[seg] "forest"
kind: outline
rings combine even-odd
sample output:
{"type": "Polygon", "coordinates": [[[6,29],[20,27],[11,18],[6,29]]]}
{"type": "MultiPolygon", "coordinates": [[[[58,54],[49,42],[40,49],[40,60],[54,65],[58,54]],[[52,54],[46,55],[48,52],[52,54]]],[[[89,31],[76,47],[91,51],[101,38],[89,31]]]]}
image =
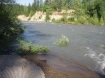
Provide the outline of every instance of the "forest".
{"type": "Polygon", "coordinates": [[[43,3],[43,0],[34,0],[32,4],[30,4],[27,6],[25,6],[17,4],[15,5],[15,8],[18,8],[14,10],[18,10],[16,11],[18,12],[14,11],[18,14],[23,14],[27,16],[33,16],[37,10],[38,11],[46,12],[46,20],[50,20],[49,14],[50,15],[54,12],[59,12],[63,10],[69,10],[71,9],[76,11],[70,16],[74,16],[71,18],[69,18],[65,17],[69,14],[63,14],[63,18],[59,20],[54,20],[53,18],[53,22],[57,22],[59,23],[63,22],[64,23],[68,23],[73,22],[77,24],[86,24],[101,25],[105,25],[105,0],[45,0],[43,3]],[[21,10],[20,8],[21,6],[21,10]]]}

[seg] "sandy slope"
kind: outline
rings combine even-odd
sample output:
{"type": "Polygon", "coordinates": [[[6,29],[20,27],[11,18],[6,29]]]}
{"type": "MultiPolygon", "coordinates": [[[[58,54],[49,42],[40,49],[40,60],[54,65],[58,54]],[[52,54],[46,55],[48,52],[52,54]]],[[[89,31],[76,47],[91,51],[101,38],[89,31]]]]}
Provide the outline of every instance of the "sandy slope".
{"type": "MultiPolygon", "coordinates": [[[[28,16],[30,17],[27,17],[23,15],[19,15],[17,18],[22,21],[40,21],[44,22],[46,17],[46,13],[45,12],[37,11],[32,17],[28,16]]],[[[51,16],[50,14],[50,21],[53,19],[57,20],[62,18],[64,14],[64,13],[68,13],[69,15],[68,14],[67,18],[71,17],[71,15],[74,11],[75,10],[71,10],[65,11],[67,10],[63,10],[60,12],[53,12],[51,16]]]]}

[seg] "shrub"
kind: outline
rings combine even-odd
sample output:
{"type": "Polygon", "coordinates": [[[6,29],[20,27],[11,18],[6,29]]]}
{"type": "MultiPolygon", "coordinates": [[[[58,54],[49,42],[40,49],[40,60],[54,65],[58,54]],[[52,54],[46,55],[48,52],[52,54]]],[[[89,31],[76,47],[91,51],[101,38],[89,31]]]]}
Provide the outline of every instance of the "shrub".
{"type": "Polygon", "coordinates": [[[97,17],[92,17],[88,19],[88,22],[91,24],[95,25],[99,25],[99,21],[97,17]]]}
{"type": "Polygon", "coordinates": [[[43,46],[34,46],[31,48],[31,52],[32,54],[35,53],[33,54],[42,53],[46,53],[50,51],[51,50],[47,47],[43,46]]]}
{"type": "Polygon", "coordinates": [[[52,22],[55,22],[55,19],[53,17],[52,22]]]}
{"type": "Polygon", "coordinates": [[[88,21],[89,23],[95,25],[99,25],[99,20],[96,13],[95,15],[94,13],[94,16],[89,18],[88,21]]]}
{"type": "Polygon", "coordinates": [[[59,46],[67,46],[69,44],[69,40],[66,36],[62,35],[60,39],[56,39],[58,40],[53,43],[53,44],[59,46]]]}
{"type": "Polygon", "coordinates": [[[61,22],[66,23],[67,23],[68,20],[66,15],[63,15],[62,19],[61,17],[61,22]]]}
{"type": "Polygon", "coordinates": [[[68,21],[73,22],[75,21],[74,17],[70,17],[72,18],[68,18],[68,21]]]}
{"type": "Polygon", "coordinates": [[[101,25],[105,25],[104,20],[105,19],[101,18],[99,24],[101,25]]]}
{"type": "Polygon", "coordinates": [[[54,21],[56,23],[61,23],[61,20],[59,19],[54,21]]]}
{"type": "Polygon", "coordinates": [[[19,41],[20,45],[17,51],[18,54],[25,53],[23,54],[29,53],[31,49],[32,44],[31,40],[30,42],[26,42],[22,40],[16,39],[19,41]]]}
{"type": "Polygon", "coordinates": [[[42,17],[42,15],[40,15],[39,18],[40,20],[42,17]]]}
{"type": "Polygon", "coordinates": [[[32,45],[32,41],[26,42],[22,40],[16,39],[19,41],[20,45],[17,50],[17,54],[33,54],[42,53],[46,53],[50,51],[51,50],[47,47],[43,46],[34,46],[32,45]]]}
{"type": "Polygon", "coordinates": [[[46,14],[46,19],[45,17],[46,21],[46,22],[50,20],[50,16],[47,12],[46,14]]]}
{"type": "Polygon", "coordinates": [[[59,23],[67,23],[68,21],[67,15],[68,14],[64,13],[62,18],[58,20],[61,22],[59,23]]]}
{"type": "Polygon", "coordinates": [[[87,21],[86,16],[79,16],[77,19],[77,23],[83,24],[87,23],[87,21]]]}

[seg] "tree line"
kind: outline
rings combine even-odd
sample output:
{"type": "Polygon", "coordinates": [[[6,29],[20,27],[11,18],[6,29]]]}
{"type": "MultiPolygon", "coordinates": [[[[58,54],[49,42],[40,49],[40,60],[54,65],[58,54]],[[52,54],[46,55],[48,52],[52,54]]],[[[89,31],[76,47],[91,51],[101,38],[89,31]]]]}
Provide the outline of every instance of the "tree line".
{"type": "MultiPolygon", "coordinates": [[[[85,21],[85,23],[88,19],[88,22],[94,23],[93,24],[97,22],[97,23],[99,22],[103,22],[104,24],[105,20],[105,15],[104,17],[105,13],[105,0],[44,0],[46,1],[40,0],[33,0],[33,3],[28,5],[28,6],[19,5],[19,4],[14,5],[14,9],[15,7],[14,12],[16,12],[18,14],[23,14],[27,16],[31,16],[35,14],[36,11],[41,11],[46,12],[47,16],[51,14],[52,12],[57,11],[59,12],[60,11],[64,9],[64,10],[68,10],[71,9],[75,10],[75,11],[74,15],[77,20],[79,20],[79,22],[81,22],[81,23],[85,21]],[[80,19],[84,18],[85,19],[81,20],[80,19]],[[96,20],[93,20],[94,19],[96,20]]],[[[72,20],[71,18],[70,20],[72,20]]]]}

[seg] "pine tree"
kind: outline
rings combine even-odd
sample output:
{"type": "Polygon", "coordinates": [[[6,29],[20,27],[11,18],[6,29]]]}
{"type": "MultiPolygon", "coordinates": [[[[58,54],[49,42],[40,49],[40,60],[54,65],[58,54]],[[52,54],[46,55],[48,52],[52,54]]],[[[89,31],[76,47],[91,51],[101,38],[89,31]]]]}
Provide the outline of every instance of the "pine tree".
{"type": "Polygon", "coordinates": [[[16,17],[16,13],[15,15],[16,12],[12,12],[13,10],[13,6],[15,5],[15,1],[13,0],[0,0],[0,7],[1,5],[0,10],[0,38],[5,37],[5,36],[8,37],[12,36],[14,33],[18,33],[23,32],[20,30],[22,30],[20,26],[20,23],[16,17]]]}
{"type": "Polygon", "coordinates": [[[29,15],[31,11],[31,6],[29,2],[28,9],[28,15],[29,15]]]}

